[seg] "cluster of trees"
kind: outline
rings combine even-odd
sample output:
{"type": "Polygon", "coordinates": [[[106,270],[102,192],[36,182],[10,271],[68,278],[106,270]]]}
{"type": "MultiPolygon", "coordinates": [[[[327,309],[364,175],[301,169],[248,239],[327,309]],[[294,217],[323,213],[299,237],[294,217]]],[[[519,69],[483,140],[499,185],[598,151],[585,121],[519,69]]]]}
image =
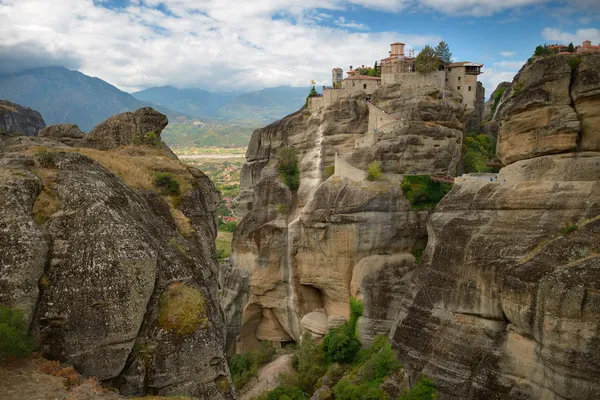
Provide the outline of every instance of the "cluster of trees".
{"type": "Polygon", "coordinates": [[[441,41],[434,49],[430,45],[426,45],[415,59],[415,72],[428,73],[439,70],[440,66],[450,64],[452,61],[452,54],[448,45],[445,41],[441,41]]]}
{"type": "MultiPolygon", "coordinates": [[[[547,44],[543,44],[545,45],[538,45],[535,50],[534,52],[534,56],[538,56],[539,57],[552,55],[557,53],[557,50],[548,48],[547,44]]],[[[567,52],[571,53],[575,53],[575,48],[572,42],[567,46],[567,52]]]]}
{"type": "Polygon", "coordinates": [[[381,69],[378,65],[377,61],[375,61],[373,68],[368,67],[362,68],[360,67],[355,70],[361,75],[365,75],[369,76],[380,77],[381,75],[381,69]]]}

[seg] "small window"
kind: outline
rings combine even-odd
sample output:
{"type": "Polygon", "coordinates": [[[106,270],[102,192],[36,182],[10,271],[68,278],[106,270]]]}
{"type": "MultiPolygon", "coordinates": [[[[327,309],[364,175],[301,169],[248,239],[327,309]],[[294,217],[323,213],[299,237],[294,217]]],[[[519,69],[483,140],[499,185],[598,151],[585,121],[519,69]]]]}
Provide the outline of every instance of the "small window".
{"type": "Polygon", "coordinates": [[[449,73],[452,69],[451,68],[447,68],[447,70],[449,73]]]}
{"type": "Polygon", "coordinates": [[[352,82],[352,86],[354,87],[355,86],[355,82],[352,82]]]}
{"type": "Polygon", "coordinates": [[[457,90],[460,90],[460,86],[457,86],[457,90]]]}
{"type": "Polygon", "coordinates": [[[367,89],[367,84],[363,84],[363,88],[366,89],[367,89]]]}
{"type": "Polygon", "coordinates": [[[445,81],[448,82],[448,78],[445,78],[445,81]]]}
{"type": "Polygon", "coordinates": [[[469,86],[468,89],[468,91],[471,91],[471,86],[469,86]]]}
{"type": "Polygon", "coordinates": [[[458,77],[458,81],[460,82],[461,78],[462,77],[458,77]]]}

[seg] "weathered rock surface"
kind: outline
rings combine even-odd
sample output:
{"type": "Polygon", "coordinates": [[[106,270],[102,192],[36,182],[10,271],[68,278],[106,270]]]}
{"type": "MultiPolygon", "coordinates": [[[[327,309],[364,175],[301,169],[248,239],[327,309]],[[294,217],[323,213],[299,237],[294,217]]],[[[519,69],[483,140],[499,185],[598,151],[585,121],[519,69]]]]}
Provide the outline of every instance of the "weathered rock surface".
{"type": "Polygon", "coordinates": [[[81,143],[81,139],[85,138],[85,133],[81,131],[77,125],[73,124],[61,124],[57,125],[52,125],[40,130],[38,134],[39,137],[45,137],[54,139],[71,146],[75,146],[81,143]]]}
{"type": "Polygon", "coordinates": [[[151,108],[141,108],[133,112],[127,112],[111,117],[94,128],[86,137],[86,144],[91,147],[104,150],[137,143],[142,143],[149,138],[145,136],[151,132],[156,138],[160,138],[161,131],[169,124],[167,117],[151,108]]]}
{"type": "Polygon", "coordinates": [[[33,136],[37,135],[38,131],[46,126],[43,117],[39,112],[27,107],[16,104],[6,100],[0,100],[0,131],[3,131],[9,134],[14,134],[21,133],[25,136],[33,136]]]}
{"type": "Polygon", "coordinates": [[[600,397],[600,290],[600,154],[595,146],[595,130],[588,130],[585,152],[581,118],[573,97],[578,80],[587,85],[579,99],[580,108],[594,124],[594,113],[587,108],[595,102],[599,83],[591,67],[600,57],[584,56],[580,65],[572,71],[563,56],[535,60],[523,68],[502,98],[495,118],[499,125],[499,155],[508,165],[502,169],[497,183],[471,181],[456,185],[438,206],[428,221],[429,239],[422,263],[416,270],[409,293],[404,299],[390,338],[413,382],[421,373],[433,378],[444,399],[594,399],[600,397]]]}
{"type": "Polygon", "coordinates": [[[519,160],[545,155],[570,152],[577,150],[594,151],[600,150],[598,136],[599,127],[598,123],[597,110],[600,103],[598,66],[600,65],[600,54],[583,54],[581,64],[572,69],[568,62],[570,56],[566,55],[536,59],[523,67],[503,96],[495,116],[499,124],[499,136],[497,152],[502,162],[506,165],[519,160]]]}
{"type": "Polygon", "coordinates": [[[485,101],[485,89],[481,82],[477,82],[476,90],[475,103],[474,108],[472,112],[466,125],[466,133],[475,132],[479,132],[484,121],[486,116],[486,108],[487,104],[485,101]]]}
{"type": "MultiPolygon", "coordinates": [[[[110,382],[126,395],[152,393],[163,395],[185,394],[205,399],[233,399],[224,351],[225,331],[217,299],[217,264],[214,243],[216,232],[216,211],[220,198],[214,186],[200,171],[185,167],[159,148],[142,146],[118,153],[87,149],[76,151],[48,138],[14,138],[4,142],[0,150],[0,200],[3,205],[0,215],[0,243],[1,259],[0,302],[22,309],[32,318],[32,329],[39,338],[43,355],[73,364],[79,372],[110,382]],[[153,168],[170,171],[180,183],[182,192],[176,204],[143,182],[151,182],[153,168]],[[178,301],[197,310],[191,321],[178,314],[178,301]],[[43,153],[34,151],[40,144],[49,149],[43,153]],[[122,175],[122,171],[136,172],[134,176],[122,175]]],[[[115,126],[106,142],[101,136],[101,130],[96,130],[96,141],[109,143],[116,134],[131,138],[135,132],[118,131],[115,126]]],[[[124,124],[120,129],[134,129],[124,124]]]]}
{"type": "Polygon", "coordinates": [[[243,218],[234,235],[231,263],[224,273],[222,303],[228,325],[228,348],[240,351],[251,348],[267,337],[298,341],[305,329],[320,337],[330,328],[330,318],[337,326],[349,317],[349,300],[352,293],[365,301],[364,322],[360,322],[362,339],[366,345],[375,335],[388,333],[415,262],[411,252],[427,243],[426,211],[413,211],[394,177],[402,173],[455,174],[459,162],[462,134],[467,117],[456,94],[449,89],[445,99],[434,89],[405,90],[392,86],[382,88],[371,97],[372,105],[367,105],[361,93],[327,107],[311,111],[304,109],[264,128],[255,131],[250,142],[241,176],[240,196],[237,200],[237,213],[243,218]],[[371,161],[378,160],[391,180],[378,182],[357,182],[342,176],[325,176],[325,170],[334,166],[336,153],[344,156],[352,166],[366,170],[371,161]],[[293,147],[299,159],[300,188],[293,193],[282,181],[277,167],[276,152],[280,147],[293,147]],[[380,129],[375,145],[356,148],[357,141],[366,137],[369,124],[369,112],[386,113],[390,123],[380,129]],[[312,327],[310,314],[320,310],[321,323],[312,327]],[[374,264],[356,269],[362,260],[371,257],[374,264]],[[400,287],[400,294],[389,294],[400,287]]]}

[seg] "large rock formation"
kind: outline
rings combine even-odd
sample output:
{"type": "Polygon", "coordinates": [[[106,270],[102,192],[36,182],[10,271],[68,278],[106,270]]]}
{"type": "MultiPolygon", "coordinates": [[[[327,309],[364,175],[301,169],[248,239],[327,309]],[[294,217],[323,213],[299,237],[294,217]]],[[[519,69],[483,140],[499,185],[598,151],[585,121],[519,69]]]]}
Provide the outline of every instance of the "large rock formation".
{"type": "MultiPolygon", "coordinates": [[[[184,166],[158,145],[127,147],[106,151],[87,148],[72,148],[50,138],[12,138],[0,143],[0,246],[2,253],[0,268],[0,303],[24,310],[39,341],[44,356],[73,364],[80,373],[94,376],[119,388],[122,394],[185,394],[205,399],[233,399],[224,351],[225,330],[217,298],[217,263],[214,242],[216,234],[216,209],[220,199],[215,187],[202,172],[184,166]],[[154,171],[169,172],[180,184],[181,194],[168,196],[152,185],[154,171]]],[[[137,125],[103,123],[112,126],[110,130],[95,129],[94,140],[99,143],[115,143],[115,137],[130,138],[152,125],[138,115],[150,115],[162,125],[166,118],[150,109],[132,113],[137,125]]],[[[129,113],[112,118],[117,121],[132,119],[129,113]]]]}
{"type": "Polygon", "coordinates": [[[11,102],[6,100],[0,100],[0,131],[3,131],[9,134],[21,134],[25,136],[35,136],[38,132],[38,131],[46,126],[42,115],[38,112],[29,108],[11,102]]]}
{"type": "Polygon", "coordinates": [[[250,142],[241,176],[241,193],[237,201],[238,213],[244,217],[234,235],[231,264],[223,274],[223,305],[228,325],[228,346],[238,351],[254,347],[262,340],[277,342],[298,341],[305,330],[320,338],[331,326],[339,326],[349,315],[349,300],[352,295],[364,300],[365,310],[359,329],[366,345],[377,334],[389,332],[415,264],[413,250],[425,247],[427,240],[426,224],[427,211],[412,210],[401,189],[397,174],[412,173],[455,175],[459,161],[463,128],[467,117],[457,94],[448,89],[444,99],[440,91],[432,88],[404,90],[396,86],[386,86],[377,91],[368,104],[363,93],[338,101],[328,107],[305,108],[271,125],[255,131],[250,142]],[[277,166],[276,153],[280,147],[291,147],[299,158],[300,188],[293,192],[283,183],[277,166]],[[362,179],[368,166],[376,159],[387,176],[386,180],[369,182],[362,179]],[[335,166],[334,176],[325,175],[335,166]]]}
{"type": "Polygon", "coordinates": [[[409,295],[405,297],[390,338],[413,379],[422,373],[432,377],[445,399],[595,399],[600,397],[600,237],[600,147],[596,139],[600,128],[596,123],[600,98],[599,55],[583,55],[579,66],[564,56],[534,59],[523,68],[502,97],[496,116],[499,126],[498,153],[507,166],[501,170],[497,183],[474,181],[458,184],[442,201],[428,222],[429,242],[409,295]]]}
{"type": "Polygon", "coordinates": [[[81,139],[85,138],[85,133],[82,132],[77,125],[73,124],[61,124],[49,126],[39,131],[38,136],[41,137],[45,137],[53,139],[60,141],[65,144],[72,146],[76,146],[81,144],[81,139]]]}

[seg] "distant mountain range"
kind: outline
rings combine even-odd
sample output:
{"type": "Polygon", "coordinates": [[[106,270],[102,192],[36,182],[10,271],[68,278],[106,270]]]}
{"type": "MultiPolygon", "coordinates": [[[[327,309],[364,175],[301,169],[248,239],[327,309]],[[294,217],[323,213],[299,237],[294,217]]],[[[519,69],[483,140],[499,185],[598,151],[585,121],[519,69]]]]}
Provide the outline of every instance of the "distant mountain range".
{"type": "Polygon", "coordinates": [[[229,121],[233,120],[252,124],[261,123],[270,123],[301,108],[305,101],[310,88],[280,86],[243,94],[230,92],[210,92],[199,89],[180,89],[167,86],[163,87],[155,87],[131,94],[139,100],[155,103],[187,115],[204,118],[216,118],[229,121]]]}
{"type": "Polygon", "coordinates": [[[47,125],[66,123],[74,123],[87,132],[110,116],[142,107],[150,106],[168,115],[170,123],[162,136],[169,145],[184,146],[237,146],[246,144],[253,128],[269,123],[299,109],[304,103],[309,88],[297,88],[282,86],[249,93],[231,92],[212,93],[201,89],[179,89],[167,86],[150,88],[131,95],[100,79],[61,67],[46,67],[33,69],[10,75],[0,75],[0,98],[29,107],[41,113],[47,125]]]}

